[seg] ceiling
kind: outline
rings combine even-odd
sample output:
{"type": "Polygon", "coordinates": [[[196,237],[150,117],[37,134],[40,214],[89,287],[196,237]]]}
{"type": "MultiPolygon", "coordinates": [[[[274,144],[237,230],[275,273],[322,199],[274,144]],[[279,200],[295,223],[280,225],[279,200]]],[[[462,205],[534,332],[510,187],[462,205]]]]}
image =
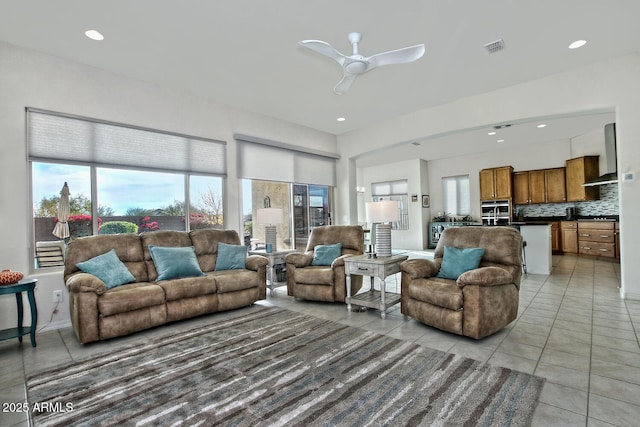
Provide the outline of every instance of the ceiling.
{"type": "MultiPolygon", "coordinates": [[[[561,0],[518,1],[514,0],[400,0],[393,2],[385,0],[262,1],[256,0],[111,0],[3,1],[0,6],[0,41],[30,48],[236,107],[339,135],[400,115],[564,71],[608,58],[640,51],[640,0],[561,0]],[[342,76],[337,63],[297,45],[300,39],[324,40],[345,54],[351,54],[347,34],[354,31],[363,33],[359,51],[365,56],[421,43],[426,44],[426,56],[413,63],[382,67],[360,76],[346,95],[335,95],[332,89],[342,76]],[[483,45],[503,38],[506,49],[490,55],[483,45]],[[100,31],[106,38],[102,41],[89,40],[83,33],[91,28],[100,31]],[[567,46],[576,39],[587,39],[586,46],[571,51],[567,46]]],[[[567,132],[584,133],[589,130],[567,125],[567,132]]]]}

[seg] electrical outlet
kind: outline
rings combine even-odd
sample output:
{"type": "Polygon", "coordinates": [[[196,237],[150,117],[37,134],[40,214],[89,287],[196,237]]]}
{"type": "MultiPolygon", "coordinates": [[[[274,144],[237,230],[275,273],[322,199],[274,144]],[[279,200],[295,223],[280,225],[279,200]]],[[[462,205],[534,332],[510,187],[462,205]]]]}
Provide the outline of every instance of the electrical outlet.
{"type": "Polygon", "coordinates": [[[63,295],[62,290],[57,290],[53,291],[53,302],[55,303],[59,303],[63,302],[63,295]]]}

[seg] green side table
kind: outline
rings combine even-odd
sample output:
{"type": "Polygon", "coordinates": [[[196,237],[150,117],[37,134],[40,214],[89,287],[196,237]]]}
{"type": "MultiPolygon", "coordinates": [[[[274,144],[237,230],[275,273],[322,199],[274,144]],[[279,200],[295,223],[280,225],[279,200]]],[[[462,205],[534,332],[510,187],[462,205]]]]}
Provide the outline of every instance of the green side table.
{"type": "Polygon", "coordinates": [[[37,279],[24,279],[16,284],[8,285],[4,285],[0,286],[0,295],[11,294],[15,294],[17,307],[17,328],[12,328],[0,330],[0,340],[12,339],[17,337],[21,343],[24,335],[30,334],[31,343],[34,348],[36,344],[35,336],[37,320],[37,308],[34,293],[35,288],[37,284],[37,279]],[[23,305],[22,292],[27,292],[30,308],[32,321],[31,326],[23,326],[23,305]]]}

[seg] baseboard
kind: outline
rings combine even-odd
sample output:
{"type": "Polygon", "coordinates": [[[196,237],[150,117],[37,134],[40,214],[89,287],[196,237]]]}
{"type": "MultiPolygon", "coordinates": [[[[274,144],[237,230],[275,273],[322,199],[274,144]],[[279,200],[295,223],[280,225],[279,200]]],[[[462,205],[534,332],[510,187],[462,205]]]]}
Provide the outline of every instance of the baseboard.
{"type": "Polygon", "coordinates": [[[627,300],[636,301],[640,301],[640,294],[638,293],[634,293],[624,292],[623,288],[621,288],[620,291],[620,295],[622,299],[627,300]]]}

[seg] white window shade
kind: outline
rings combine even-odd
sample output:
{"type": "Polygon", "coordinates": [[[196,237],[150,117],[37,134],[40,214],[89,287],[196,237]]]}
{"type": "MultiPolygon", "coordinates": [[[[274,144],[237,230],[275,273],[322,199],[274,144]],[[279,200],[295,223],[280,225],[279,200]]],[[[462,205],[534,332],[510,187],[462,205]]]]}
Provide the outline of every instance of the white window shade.
{"type": "Polygon", "coordinates": [[[239,178],[286,182],[295,182],[294,165],[294,157],[293,153],[282,150],[275,150],[270,147],[262,145],[240,142],[238,145],[238,174],[239,178]]]}
{"type": "Polygon", "coordinates": [[[250,136],[237,134],[235,138],[238,142],[238,174],[240,178],[273,181],[290,182],[319,185],[335,186],[336,165],[335,160],[340,157],[335,154],[306,148],[250,136]]]}
{"type": "Polygon", "coordinates": [[[372,195],[375,196],[380,196],[395,195],[408,194],[408,180],[400,180],[396,181],[371,183],[372,195]]]}
{"type": "Polygon", "coordinates": [[[443,192],[443,202],[445,213],[448,215],[470,215],[470,196],[469,179],[468,175],[461,176],[447,177],[442,178],[443,192]]]}
{"type": "Polygon", "coordinates": [[[100,165],[199,173],[226,175],[226,142],[152,130],[131,126],[29,109],[27,116],[29,156],[32,161],[42,159],[89,163],[100,165]]]}

